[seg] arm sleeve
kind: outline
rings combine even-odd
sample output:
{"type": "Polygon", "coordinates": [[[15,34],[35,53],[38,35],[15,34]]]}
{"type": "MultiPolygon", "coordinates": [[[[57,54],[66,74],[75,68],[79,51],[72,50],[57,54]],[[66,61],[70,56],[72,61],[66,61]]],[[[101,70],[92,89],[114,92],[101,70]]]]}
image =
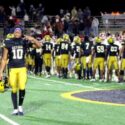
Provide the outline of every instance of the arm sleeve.
{"type": "Polygon", "coordinates": [[[28,48],[32,48],[33,44],[30,42],[26,40],[25,41],[25,47],[28,48]]]}
{"type": "Polygon", "coordinates": [[[9,47],[9,41],[7,40],[6,39],[3,43],[3,47],[8,49],[9,47]]]}

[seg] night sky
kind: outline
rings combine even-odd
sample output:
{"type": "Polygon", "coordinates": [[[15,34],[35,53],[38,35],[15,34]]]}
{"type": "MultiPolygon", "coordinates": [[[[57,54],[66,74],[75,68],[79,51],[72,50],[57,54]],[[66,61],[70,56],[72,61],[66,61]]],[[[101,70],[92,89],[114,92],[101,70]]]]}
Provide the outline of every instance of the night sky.
{"type": "MultiPolygon", "coordinates": [[[[31,3],[35,5],[37,5],[40,1],[45,7],[46,13],[49,14],[57,14],[59,9],[61,8],[66,9],[70,9],[74,6],[78,7],[77,8],[81,7],[82,8],[86,8],[84,7],[89,6],[91,10],[93,15],[99,15],[100,13],[100,11],[105,12],[109,12],[116,11],[125,12],[125,0],[24,0],[26,4],[26,6],[28,6],[30,2],[31,3]],[[59,2],[56,2],[57,1],[59,2]]],[[[8,5],[18,5],[16,4],[20,1],[18,0],[0,0],[0,4],[2,4],[6,6],[6,9],[8,5]]]]}

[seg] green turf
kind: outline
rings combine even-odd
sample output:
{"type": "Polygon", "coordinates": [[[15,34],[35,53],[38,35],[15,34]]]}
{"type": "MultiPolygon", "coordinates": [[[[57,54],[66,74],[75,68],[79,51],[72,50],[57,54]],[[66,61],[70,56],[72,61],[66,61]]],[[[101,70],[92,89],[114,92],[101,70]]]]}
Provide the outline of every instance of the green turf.
{"type": "MultiPolygon", "coordinates": [[[[124,89],[125,85],[120,85],[116,83],[104,83],[94,82],[94,83],[86,81],[81,80],[69,79],[64,80],[53,77],[49,79],[42,79],[38,76],[37,79],[29,78],[28,80],[26,96],[24,104],[25,114],[23,117],[17,116],[11,116],[12,108],[12,106],[10,96],[10,91],[8,91],[2,94],[0,94],[0,99],[1,103],[0,108],[0,114],[2,114],[8,117],[21,125],[125,125],[125,107],[116,106],[102,105],[87,103],[76,101],[69,100],[61,97],[61,93],[79,90],[88,89],[92,90],[95,89],[90,87],[93,87],[102,89],[111,89],[109,88],[118,89],[124,89]],[[56,80],[56,82],[52,81],[47,81],[50,80],[56,80]],[[61,81],[69,83],[68,84],[62,83],[63,82],[61,81]],[[78,87],[77,84],[81,84],[78,87]]],[[[8,123],[1,119],[0,120],[0,125],[9,125],[8,123]]]]}

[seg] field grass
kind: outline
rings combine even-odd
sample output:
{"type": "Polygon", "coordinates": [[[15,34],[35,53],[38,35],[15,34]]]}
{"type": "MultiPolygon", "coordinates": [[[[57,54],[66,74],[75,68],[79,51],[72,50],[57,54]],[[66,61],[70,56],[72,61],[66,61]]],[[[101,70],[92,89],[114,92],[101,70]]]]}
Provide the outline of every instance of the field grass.
{"type": "MultiPolygon", "coordinates": [[[[13,116],[11,115],[12,109],[12,105],[10,97],[10,91],[5,92],[0,94],[0,114],[4,115],[10,119],[14,121],[20,125],[125,125],[125,108],[124,106],[120,106],[102,105],[83,102],[71,100],[62,97],[61,94],[67,92],[75,91],[80,90],[85,90],[106,89],[121,89],[125,88],[124,84],[121,85],[117,83],[104,83],[84,81],[82,80],[69,79],[63,80],[65,79],[59,79],[55,77],[53,77],[49,79],[39,77],[29,76],[28,82],[27,84],[26,99],[25,97],[24,107],[25,115],[21,117],[22,116],[13,116]]],[[[10,124],[0,118],[0,125],[10,125],[10,124]]]]}

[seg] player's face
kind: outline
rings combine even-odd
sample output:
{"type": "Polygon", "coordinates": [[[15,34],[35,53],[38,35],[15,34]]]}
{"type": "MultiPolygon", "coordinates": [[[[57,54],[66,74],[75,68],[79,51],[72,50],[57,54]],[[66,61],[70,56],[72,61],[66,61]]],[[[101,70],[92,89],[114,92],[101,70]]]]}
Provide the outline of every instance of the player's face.
{"type": "Polygon", "coordinates": [[[22,32],[17,30],[17,31],[14,32],[14,37],[17,38],[21,38],[22,34],[22,32]]]}

